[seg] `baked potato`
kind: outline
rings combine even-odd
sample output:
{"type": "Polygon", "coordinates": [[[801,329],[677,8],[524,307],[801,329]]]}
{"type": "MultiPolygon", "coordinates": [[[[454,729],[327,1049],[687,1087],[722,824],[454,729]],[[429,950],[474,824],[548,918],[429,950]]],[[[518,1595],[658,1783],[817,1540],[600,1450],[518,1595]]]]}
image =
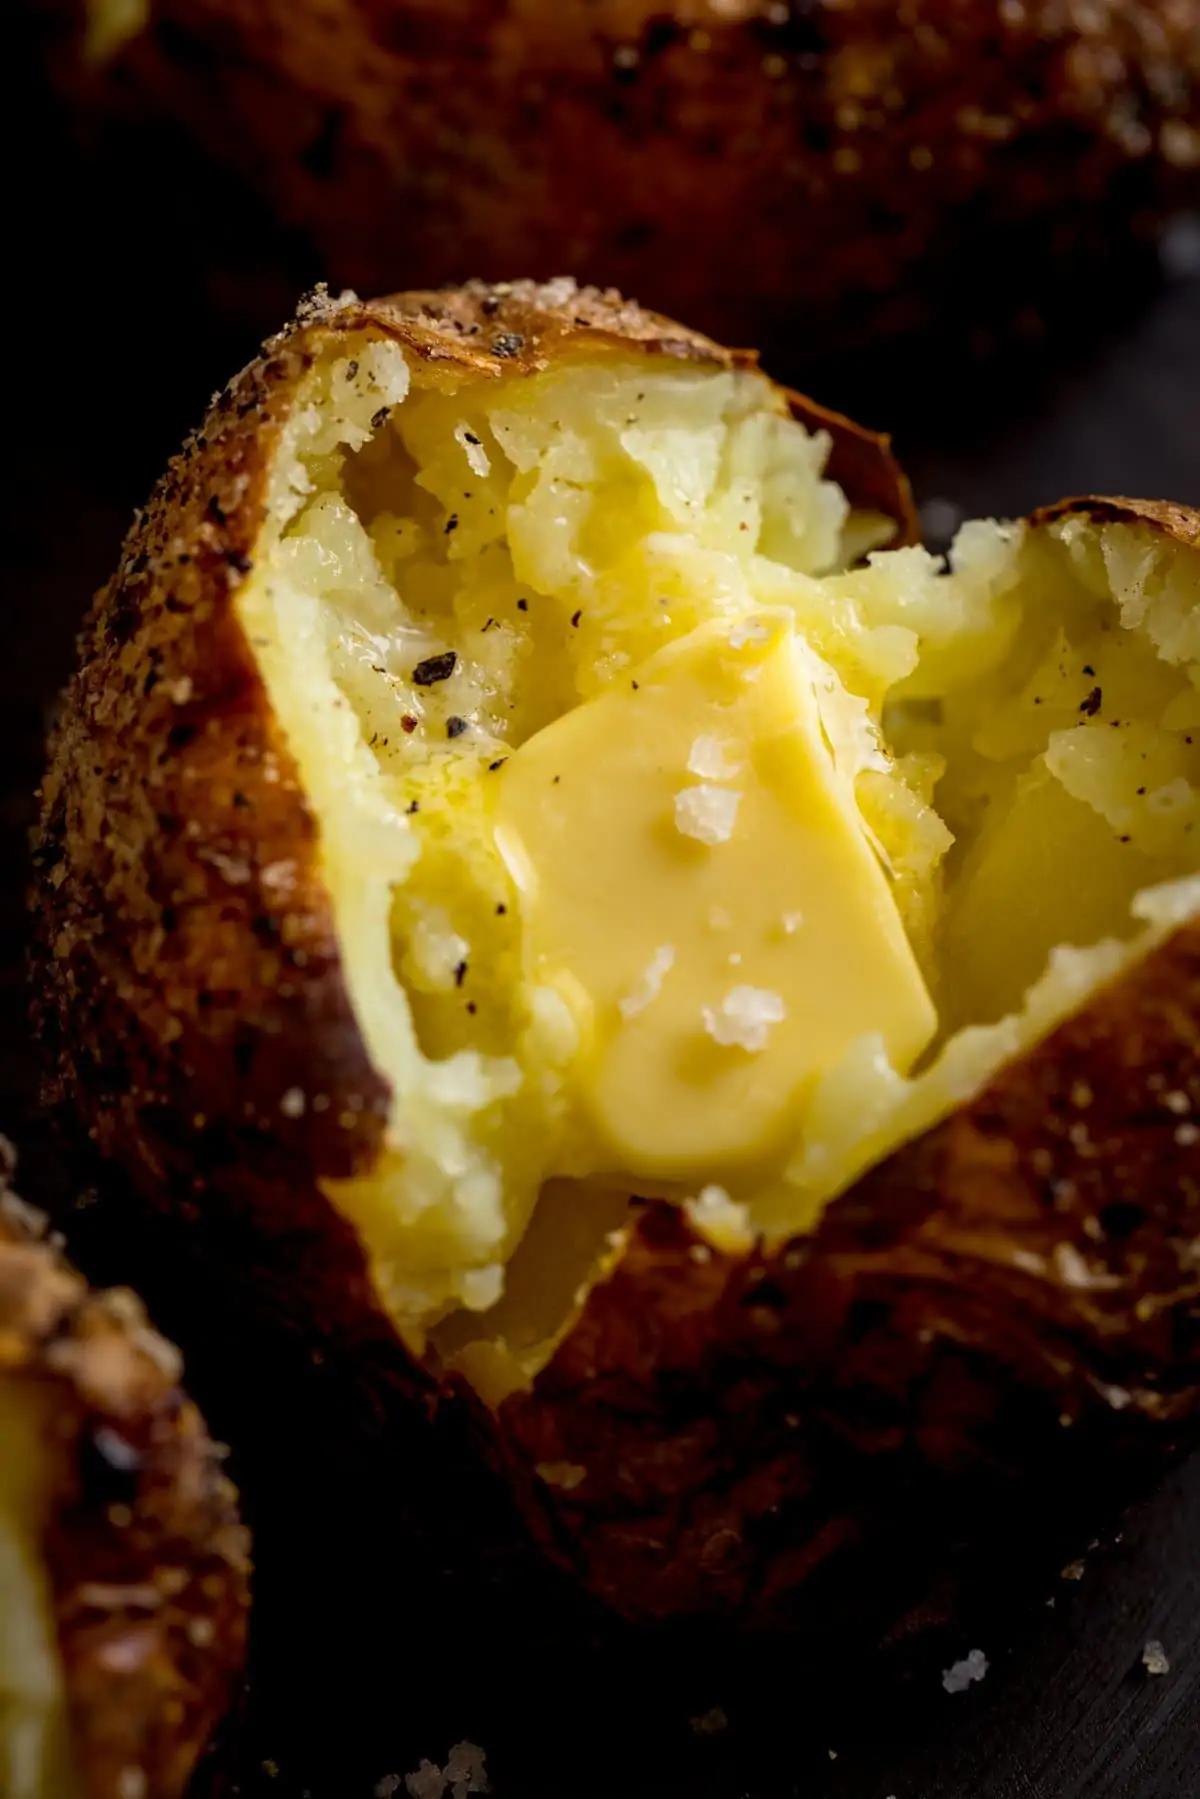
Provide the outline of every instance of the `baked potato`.
{"type": "Polygon", "coordinates": [[[0,1788],[8,1799],[179,1799],[210,1733],[230,1701],[242,1660],[247,1600],[247,1545],[232,1490],[197,1412],[179,1391],[179,1354],[150,1328],[129,1291],[90,1292],[45,1233],[44,1220],[13,1197],[6,1184],[0,1194],[0,1788]]]}
{"type": "MultiPolygon", "coordinates": [[[[320,295],[224,390],[137,520],[89,619],[50,755],[37,851],[38,1005],[49,1101],[206,1272],[183,1283],[257,1317],[368,1395],[361,1459],[416,1430],[453,1445],[452,1485],[503,1496],[512,1530],[611,1614],[641,1623],[692,1616],[769,1629],[874,1590],[861,1569],[890,1541],[892,1573],[1022,1504],[1040,1512],[1177,1443],[1200,1408],[1200,829],[1200,514],[1165,502],[1069,501],[1023,523],[966,525],[946,566],[914,543],[910,498],[885,442],[775,387],[749,357],[564,279],[400,296],[369,303],[320,295]]],[[[407,1448],[383,1509],[429,1477],[431,1456],[407,1448]]],[[[274,1380],[242,1357],[237,1383],[271,1388],[274,1380]]]]}
{"type": "Polygon", "coordinates": [[[1059,273],[1113,252],[1166,205],[1200,194],[1200,9],[1195,0],[1106,0],[1088,7],[1051,0],[916,0],[901,9],[882,0],[566,0],[566,4],[474,0],[56,0],[61,24],[53,55],[62,82],[93,114],[170,124],[241,174],[313,248],[311,272],[374,294],[401,286],[527,274],[609,281],[726,339],[813,361],[913,327],[1001,321],[1042,297],[1059,273]]]}

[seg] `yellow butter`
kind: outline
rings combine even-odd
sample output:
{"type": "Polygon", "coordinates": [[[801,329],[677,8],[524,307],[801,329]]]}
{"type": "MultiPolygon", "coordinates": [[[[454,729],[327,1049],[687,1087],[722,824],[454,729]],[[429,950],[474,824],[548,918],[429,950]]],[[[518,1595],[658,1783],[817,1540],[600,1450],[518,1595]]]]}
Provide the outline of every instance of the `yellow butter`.
{"type": "Polygon", "coordinates": [[[496,840],[518,891],[530,975],[567,998],[581,1031],[577,1100],[589,1134],[591,1170],[651,1180],[711,1180],[747,1172],[786,1146],[804,1090],[866,1032],[879,1032],[896,1068],[907,1069],[934,1033],[936,1016],[900,921],[887,878],[864,835],[850,783],[836,768],[822,728],[810,670],[786,619],[767,614],[762,620],[708,623],[667,647],[604,694],[546,726],[510,757],[495,781],[496,840]]]}

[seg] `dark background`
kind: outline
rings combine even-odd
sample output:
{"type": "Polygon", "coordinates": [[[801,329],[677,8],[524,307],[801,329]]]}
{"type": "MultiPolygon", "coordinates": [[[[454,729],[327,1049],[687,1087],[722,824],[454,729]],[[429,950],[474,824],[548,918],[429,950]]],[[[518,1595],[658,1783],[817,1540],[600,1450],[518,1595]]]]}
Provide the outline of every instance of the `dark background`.
{"type": "MultiPolygon", "coordinates": [[[[37,1116],[23,982],[25,846],[46,718],[71,661],[73,633],[90,593],[109,572],[132,510],[213,389],[256,348],[249,320],[265,291],[242,246],[255,223],[214,185],[198,209],[144,146],[127,146],[111,164],[70,146],[32,66],[20,65],[3,131],[10,279],[4,302],[9,469],[0,492],[0,551],[5,601],[0,617],[0,1125],[22,1148],[23,1191],[33,1200],[49,1195],[56,1169],[37,1116]]],[[[512,1728],[484,1741],[495,1789],[516,1799],[652,1799],[1108,1799],[1193,1799],[1200,1790],[1200,1460],[1193,1460],[1087,1557],[1082,1579],[1051,1581],[991,1634],[977,1622],[952,1653],[982,1648],[992,1665],[984,1683],[955,1698],[943,1693],[936,1666],[889,1693],[851,1663],[826,1671],[819,1698],[805,1676],[789,1682],[786,1650],[774,1660],[768,1701],[697,1687],[696,1709],[722,1704],[729,1726],[710,1734],[692,1729],[688,1702],[675,1695],[653,1731],[609,1711],[563,1742],[556,1693],[572,1669],[530,1667],[531,1698],[512,1728]],[[1140,1659],[1149,1637],[1165,1644],[1172,1671],[1151,1678],[1140,1659]]],[[[960,516],[1017,513],[1070,492],[1114,492],[1200,503],[1200,218],[1173,226],[1154,261],[1140,261],[1072,299],[1049,336],[1029,329],[994,363],[965,371],[941,366],[935,345],[894,354],[881,368],[812,372],[815,396],[894,430],[933,540],[942,541],[960,516]]],[[[411,1771],[419,1754],[443,1762],[452,1740],[472,1727],[407,1718],[391,1773],[411,1771]]],[[[300,1799],[306,1775],[284,1766],[279,1776],[248,1774],[242,1791],[300,1799]]],[[[253,1757],[277,1756],[266,1725],[253,1757]]],[[[368,1799],[357,1785],[315,1799],[368,1799]]]]}

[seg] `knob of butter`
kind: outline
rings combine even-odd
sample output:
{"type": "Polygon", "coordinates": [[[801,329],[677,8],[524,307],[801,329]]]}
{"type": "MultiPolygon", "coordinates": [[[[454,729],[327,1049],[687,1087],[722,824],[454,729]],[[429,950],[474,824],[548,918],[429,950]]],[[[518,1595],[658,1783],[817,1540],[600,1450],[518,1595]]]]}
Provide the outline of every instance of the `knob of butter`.
{"type": "Polygon", "coordinates": [[[805,1090],[864,1033],[878,1033],[898,1069],[907,1069],[933,1035],[937,1017],[902,926],[886,874],[866,839],[849,780],[839,773],[822,727],[811,667],[786,618],[773,614],[752,623],[715,621],[668,645],[606,692],[542,729],[509,757],[494,781],[496,840],[519,895],[528,976],[567,997],[580,1028],[577,1101],[588,1140],[588,1171],[651,1181],[711,1181],[751,1173],[797,1140],[805,1090]]]}

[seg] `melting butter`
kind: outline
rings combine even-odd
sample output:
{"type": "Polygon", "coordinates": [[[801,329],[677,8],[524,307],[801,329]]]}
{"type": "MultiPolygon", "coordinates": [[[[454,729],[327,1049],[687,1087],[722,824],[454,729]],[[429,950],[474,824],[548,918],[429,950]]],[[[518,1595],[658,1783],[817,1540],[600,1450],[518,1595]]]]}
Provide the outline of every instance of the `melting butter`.
{"type": "Polygon", "coordinates": [[[898,915],[886,875],[866,838],[850,781],[838,771],[821,723],[811,657],[793,634],[791,614],[767,614],[752,623],[713,621],[666,647],[607,692],[545,727],[511,756],[495,781],[496,839],[517,889],[532,978],[562,993],[579,1024],[578,1095],[596,1171],[651,1181],[714,1181],[751,1171],[794,1143],[804,1094],[865,1033],[879,1033],[896,1069],[908,1069],[933,1035],[937,1018],[898,915]]]}

